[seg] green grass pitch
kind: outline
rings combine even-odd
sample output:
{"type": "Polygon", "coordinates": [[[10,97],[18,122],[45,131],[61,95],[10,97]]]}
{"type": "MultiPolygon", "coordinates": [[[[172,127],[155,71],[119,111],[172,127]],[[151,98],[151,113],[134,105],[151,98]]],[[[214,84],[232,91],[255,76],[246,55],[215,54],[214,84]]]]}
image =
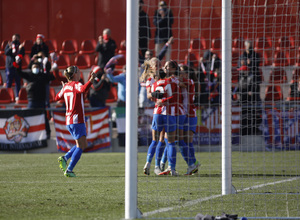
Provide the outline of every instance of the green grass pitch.
{"type": "MultiPolygon", "coordinates": [[[[150,176],[145,176],[142,171],[146,158],[146,153],[138,153],[138,207],[147,219],[193,219],[197,213],[218,215],[223,212],[251,217],[295,217],[300,216],[300,152],[296,151],[288,152],[260,152],[254,153],[232,152],[232,183],[237,191],[237,194],[222,196],[221,153],[197,153],[197,158],[202,164],[198,174],[191,176],[184,176],[187,166],[178,152],[177,157],[177,170],[181,176],[178,177],[164,176],[155,176],[153,172],[154,166],[153,160],[150,176]]],[[[77,175],[76,179],[63,177],[63,172],[59,169],[57,159],[62,154],[0,154],[0,219],[114,219],[124,219],[125,153],[87,153],[82,156],[74,171],[77,175]]]]}

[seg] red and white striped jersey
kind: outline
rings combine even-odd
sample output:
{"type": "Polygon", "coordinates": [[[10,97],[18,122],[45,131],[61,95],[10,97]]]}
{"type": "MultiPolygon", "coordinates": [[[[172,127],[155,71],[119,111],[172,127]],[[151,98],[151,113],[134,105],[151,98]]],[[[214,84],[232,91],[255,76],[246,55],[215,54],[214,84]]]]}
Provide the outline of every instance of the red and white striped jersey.
{"type": "Polygon", "coordinates": [[[181,89],[179,85],[180,82],[178,78],[174,76],[171,76],[170,78],[171,86],[173,93],[175,103],[174,103],[176,111],[176,116],[181,115],[185,115],[184,109],[183,106],[183,100],[182,93],[181,89]]]}
{"type": "Polygon", "coordinates": [[[171,87],[170,80],[168,79],[161,79],[155,82],[154,82],[151,88],[151,92],[159,91],[159,92],[164,94],[162,101],[165,104],[162,106],[158,106],[156,103],[155,106],[153,114],[172,115],[172,111],[173,111],[175,115],[175,109],[170,108],[170,103],[174,102],[173,101],[173,93],[171,87]]]}
{"type": "Polygon", "coordinates": [[[183,105],[185,112],[188,117],[195,117],[197,116],[196,111],[196,106],[194,105],[195,91],[195,85],[193,80],[191,79],[185,79],[184,77],[183,82],[186,86],[186,88],[183,88],[181,89],[183,98],[183,105]]]}
{"type": "Polygon", "coordinates": [[[66,125],[74,124],[85,123],[84,104],[84,93],[88,91],[88,90],[92,84],[90,81],[83,85],[79,82],[74,81],[67,83],[66,83],[59,93],[55,96],[55,101],[62,100],[60,99],[64,98],[66,107],[66,125]]]}
{"type": "Polygon", "coordinates": [[[153,77],[149,77],[146,82],[146,88],[148,88],[152,86],[155,81],[153,77]]]}

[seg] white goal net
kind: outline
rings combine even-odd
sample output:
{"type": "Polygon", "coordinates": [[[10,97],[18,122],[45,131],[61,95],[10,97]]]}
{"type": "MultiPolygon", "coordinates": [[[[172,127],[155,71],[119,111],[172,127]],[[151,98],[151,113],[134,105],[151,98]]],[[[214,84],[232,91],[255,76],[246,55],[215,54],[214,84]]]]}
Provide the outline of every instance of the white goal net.
{"type": "Polygon", "coordinates": [[[300,215],[300,66],[300,2],[296,0],[231,0],[231,49],[222,54],[222,0],[168,0],[162,1],[140,0],[139,23],[140,82],[139,93],[138,139],[138,186],[137,205],[144,219],[194,219],[197,214],[219,216],[223,213],[233,214],[250,219],[297,219],[300,215]],[[223,79],[222,70],[226,68],[231,70],[231,81],[228,85],[231,92],[224,94],[231,99],[231,130],[227,138],[231,138],[231,194],[222,195],[222,110],[222,84],[223,79]],[[224,54],[232,57],[232,62],[223,64],[224,54]],[[156,57],[156,63],[151,61],[151,57],[156,57]],[[174,122],[177,130],[172,130],[174,122]],[[180,111],[182,105],[184,113],[180,111]]]}

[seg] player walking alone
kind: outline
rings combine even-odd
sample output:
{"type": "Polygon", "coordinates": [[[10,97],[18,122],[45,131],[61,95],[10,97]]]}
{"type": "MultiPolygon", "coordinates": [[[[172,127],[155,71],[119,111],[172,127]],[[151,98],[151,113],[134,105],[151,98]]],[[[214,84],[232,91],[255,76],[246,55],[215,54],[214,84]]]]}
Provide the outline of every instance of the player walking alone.
{"type": "Polygon", "coordinates": [[[94,80],[95,74],[91,71],[91,76],[87,83],[83,85],[79,82],[80,78],[80,72],[77,66],[70,66],[63,72],[68,81],[67,83],[62,83],[63,88],[61,90],[55,97],[55,101],[58,101],[64,98],[66,107],[66,126],[76,143],[76,145],[68,151],[65,155],[58,158],[59,166],[64,172],[65,177],[76,177],[75,173],[72,171],[79,160],[83,151],[87,146],[85,119],[84,108],[84,93],[88,91],[94,80]],[[67,168],[67,162],[70,157],[71,159],[69,166],[67,168]]]}

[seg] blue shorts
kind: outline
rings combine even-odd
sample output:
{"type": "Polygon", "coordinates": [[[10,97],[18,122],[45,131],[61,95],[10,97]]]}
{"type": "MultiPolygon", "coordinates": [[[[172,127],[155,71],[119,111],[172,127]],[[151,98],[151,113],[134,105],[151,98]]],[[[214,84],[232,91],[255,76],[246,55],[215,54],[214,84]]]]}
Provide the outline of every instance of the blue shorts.
{"type": "Polygon", "coordinates": [[[186,115],[178,115],[180,116],[176,116],[176,119],[177,127],[179,130],[183,130],[184,128],[184,124],[186,117],[186,115]]]}
{"type": "Polygon", "coordinates": [[[66,126],[68,130],[74,139],[74,140],[78,140],[79,138],[83,136],[87,136],[86,132],[86,128],[85,123],[81,123],[79,124],[71,124],[66,126]]]}
{"type": "Polygon", "coordinates": [[[176,130],[176,116],[165,115],[155,114],[153,115],[152,126],[152,130],[158,131],[161,132],[165,127],[165,132],[170,133],[168,132],[172,132],[176,130]]]}
{"type": "Polygon", "coordinates": [[[186,117],[184,125],[184,131],[194,131],[192,132],[196,133],[197,123],[197,117],[186,117]]]}

